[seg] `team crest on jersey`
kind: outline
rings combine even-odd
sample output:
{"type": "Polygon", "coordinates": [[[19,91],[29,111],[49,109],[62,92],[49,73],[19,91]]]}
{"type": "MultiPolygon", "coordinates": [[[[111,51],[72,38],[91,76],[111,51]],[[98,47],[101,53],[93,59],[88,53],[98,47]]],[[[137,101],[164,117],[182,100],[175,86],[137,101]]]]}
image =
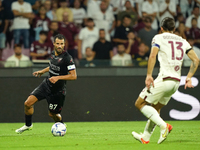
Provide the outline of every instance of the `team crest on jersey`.
{"type": "Polygon", "coordinates": [[[153,39],[152,42],[153,45],[155,43],[155,39],[153,39]]]}
{"type": "Polygon", "coordinates": [[[71,58],[70,63],[73,63],[73,59],[72,60],[71,58]]]}
{"type": "Polygon", "coordinates": [[[59,58],[58,61],[59,62],[63,59],[61,58],[59,58]]]}
{"type": "Polygon", "coordinates": [[[179,66],[175,66],[174,70],[177,71],[181,68],[179,66]]]}

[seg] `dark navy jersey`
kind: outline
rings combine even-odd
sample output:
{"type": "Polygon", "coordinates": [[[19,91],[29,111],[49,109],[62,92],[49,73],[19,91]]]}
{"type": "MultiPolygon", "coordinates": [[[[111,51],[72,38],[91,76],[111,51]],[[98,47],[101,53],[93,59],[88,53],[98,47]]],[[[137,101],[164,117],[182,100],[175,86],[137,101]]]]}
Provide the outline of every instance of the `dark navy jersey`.
{"type": "Polygon", "coordinates": [[[57,56],[55,56],[55,52],[53,51],[50,58],[49,67],[49,74],[47,78],[47,83],[51,88],[53,90],[57,90],[55,91],[65,88],[66,82],[66,80],[59,80],[54,84],[49,81],[49,77],[50,78],[53,76],[57,76],[68,75],[69,73],[69,71],[74,70],[76,69],[75,65],[71,56],[66,51],[61,54],[57,56]]]}

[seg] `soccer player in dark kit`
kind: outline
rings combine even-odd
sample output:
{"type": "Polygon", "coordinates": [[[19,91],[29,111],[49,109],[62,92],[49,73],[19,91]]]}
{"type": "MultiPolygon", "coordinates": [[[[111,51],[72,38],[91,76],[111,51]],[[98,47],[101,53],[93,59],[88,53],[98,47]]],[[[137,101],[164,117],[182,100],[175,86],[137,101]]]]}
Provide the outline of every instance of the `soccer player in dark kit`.
{"type": "Polygon", "coordinates": [[[47,99],[49,111],[49,115],[55,122],[59,122],[63,123],[62,117],[60,114],[61,111],[64,103],[66,92],[66,80],[76,80],[77,78],[75,65],[72,58],[68,53],[69,52],[64,51],[65,42],[65,38],[63,35],[59,34],[54,37],[54,50],[51,55],[50,60],[49,67],[46,68],[42,70],[34,72],[33,75],[37,77],[39,77],[46,72],[50,72],[49,73],[48,77],[44,79],[42,83],[34,90],[33,91],[27,99],[24,104],[25,106],[25,125],[15,131],[15,132],[20,133],[24,132],[24,131],[32,129],[33,125],[32,124],[32,117],[34,110],[33,105],[37,102],[43,99],[47,99]]]}

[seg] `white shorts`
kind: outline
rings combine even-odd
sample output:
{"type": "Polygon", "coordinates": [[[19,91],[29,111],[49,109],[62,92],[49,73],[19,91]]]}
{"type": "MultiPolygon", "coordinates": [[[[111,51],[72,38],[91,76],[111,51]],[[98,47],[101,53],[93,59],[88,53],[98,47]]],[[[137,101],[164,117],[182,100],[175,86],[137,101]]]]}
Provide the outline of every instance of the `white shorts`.
{"type": "Polygon", "coordinates": [[[167,105],[172,95],[176,92],[179,87],[180,82],[172,79],[169,79],[163,80],[163,78],[162,76],[158,76],[154,81],[154,87],[152,86],[151,85],[150,90],[147,90],[146,86],[142,91],[139,96],[147,102],[151,104],[152,104],[156,105],[158,102],[164,105],[167,105]]]}

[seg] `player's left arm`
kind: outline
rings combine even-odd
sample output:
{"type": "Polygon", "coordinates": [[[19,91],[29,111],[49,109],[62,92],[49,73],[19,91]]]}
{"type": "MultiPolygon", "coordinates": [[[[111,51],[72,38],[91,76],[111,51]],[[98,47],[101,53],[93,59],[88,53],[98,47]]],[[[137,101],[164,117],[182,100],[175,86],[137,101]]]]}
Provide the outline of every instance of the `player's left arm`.
{"type": "Polygon", "coordinates": [[[154,86],[152,74],[156,61],[156,57],[158,53],[159,49],[158,47],[154,46],[151,48],[151,51],[148,62],[147,74],[145,82],[147,88],[149,89],[151,84],[154,86]]]}
{"type": "Polygon", "coordinates": [[[47,67],[42,70],[37,71],[33,73],[33,76],[38,77],[42,77],[40,76],[49,71],[49,67],[47,67]]]}

